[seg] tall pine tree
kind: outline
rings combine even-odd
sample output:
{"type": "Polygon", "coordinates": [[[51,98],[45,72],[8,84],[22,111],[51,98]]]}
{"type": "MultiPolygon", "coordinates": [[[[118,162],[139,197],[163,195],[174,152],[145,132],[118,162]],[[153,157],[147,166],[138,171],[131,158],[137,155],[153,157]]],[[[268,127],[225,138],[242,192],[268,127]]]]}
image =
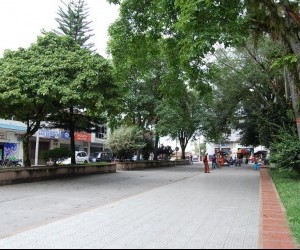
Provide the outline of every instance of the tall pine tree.
{"type": "Polygon", "coordinates": [[[89,10],[87,5],[84,0],[71,0],[68,4],[62,1],[63,7],[60,6],[58,12],[59,17],[55,19],[59,25],[57,33],[60,34],[67,35],[73,38],[75,42],[79,44],[82,47],[87,48],[91,50],[93,49],[94,45],[93,43],[88,43],[88,40],[93,36],[92,31],[93,31],[90,27],[91,21],[88,21],[89,14],[89,10]]]}
{"type": "MultiPolygon", "coordinates": [[[[87,5],[84,0],[71,0],[68,4],[62,1],[63,7],[60,6],[58,12],[59,17],[55,19],[59,23],[58,31],[55,32],[61,35],[66,35],[70,37],[83,49],[87,49],[94,53],[95,51],[93,50],[94,44],[87,42],[93,36],[92,31],[93,30],[89,27],[92,21],[88,21],[89,13],[87,5]]],[[[66,108],[61,112],[57,114],[54,120],[59,121],[61,128],[65,128],[65,123],[69,129],[70,133],[70,138],[71,150],[73,153],[71,160],[72,164],[76,164],[75,153],[76,148],[75,143],[75,132],[78,131],[89,130],[90,125],[88,125],[91,117],[88,118],[84,112],[80,112],[86,108],[79,105],[74,104],[69,107],[67,112],[66,108]],[[83,127],[82,124],[85,124],[86,127],[83,127]]],[[[76,72],[70,72],[70,78],[75,78],[75,76],[76,72]]],[[[100,121],[103,123],[103,120],[100,121]]]]}

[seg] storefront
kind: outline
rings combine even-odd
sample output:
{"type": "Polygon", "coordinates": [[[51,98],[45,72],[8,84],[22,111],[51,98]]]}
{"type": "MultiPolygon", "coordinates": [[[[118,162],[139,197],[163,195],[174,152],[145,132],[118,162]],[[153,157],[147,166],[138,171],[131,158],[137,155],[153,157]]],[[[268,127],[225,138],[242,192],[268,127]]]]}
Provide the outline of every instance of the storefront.
{"type": "MultiPolygon", "coordinates": [[[[40,129],[31,140],[30,152],[31,160],[36,164],[34,165],[44,164],[44,160],[42,159],[42,155],[44,151],[50,150],[56,148],[66,148],[70,149],[70,133],[71,132],[57,129],[40,129]]],[[[77,132],[74,134],[75,138],[75,151],[84,151],[88,154],[95,152],[101,152],[105,151],[107,144],[107,139],[98,139],[95,134],[93,134],[82,132],[77,132]]]]}
{"type": "Polygon", "coordinates": [[[91,137],[92,137],[90,133],[78,132],[76,132],[74,136],[75,137],[76,151],[84,151],[89,155],[91,153],[90,151],[91,137]]]}
{"type": "Polygon", "coordinates": [[[45,164],[43,157],[43,153],[50,150],[55,148],[60,147],[59,142],[61,135],[61,131],[58,129],[40,129],[31,140],[30,143],[30,158],[34,165],[41,165],[45,164]]]}
{"type": "Polygon", "coordinates": [[[25,133],[27,128],[26,125],[21,122],[14,121],[10,120],[6,120],[0,119],[0,160],[4,159],[10,159],[14,160],[19,159],[23,159],[23,146],[21,136],[25,133]]]}

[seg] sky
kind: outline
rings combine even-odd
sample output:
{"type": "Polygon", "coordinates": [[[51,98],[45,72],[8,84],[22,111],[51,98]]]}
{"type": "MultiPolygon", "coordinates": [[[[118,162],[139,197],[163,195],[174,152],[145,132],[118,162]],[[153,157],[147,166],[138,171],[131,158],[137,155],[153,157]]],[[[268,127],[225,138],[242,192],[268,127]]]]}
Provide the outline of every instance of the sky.
{"type": "MultiPolygon", "coordinates": [[[[0,29],[1,33],[0,44],[0,56],[2,56],[5,49],[17,50],[20,47],[26,48],[36,41],[37,37],[41,34],[41,30],[51,31],[57,28],[58,24],[54,19],[58,17],[57,12],[59,6],[63,6],[60,0],[0,0],[0,29]]],[[[91,27],[95,36],[91,38],[90,42],[94,43],[98,53],[107,58],[106,49],[108,38],[108,32],[107,32],[109,25],[117,19],[118,15],[118,7],[110,4],[105,0],[85,0],[89,8],[91,27]]]]}
{"type": "MultiPolygon", "coordinates": [[[[41,35],[41,30],[52,31],[53,29],[57,29],[58,25],[54,18],[58,17],[57,12],[59,6],[63,6],[60,0],[0,0],[0,29],[1,33],[0,44],[0,57],[2,56],[5,49],[15,50],[21,47],[26,48],[35,43],[38,36],[41,35]]],[[[95,44],[98,53],[107,58],[106,50],[108,39],[108,32],[107,32],[109,25],[117,19],[118,15],[118,7],[114,5],[110,5],[106,0],[85,0],[89,8],[90,18],[92,22],[90,26],[93,30],[95,35],[91,38],[90,42],[95,44]]],[[[173,149],[177,146],[176,142],[168,138],[162,138],[161,144],[172,146],[173,149]]],[[[64,2],[69,2],[68,0],[64,0],[64,2]]]]}

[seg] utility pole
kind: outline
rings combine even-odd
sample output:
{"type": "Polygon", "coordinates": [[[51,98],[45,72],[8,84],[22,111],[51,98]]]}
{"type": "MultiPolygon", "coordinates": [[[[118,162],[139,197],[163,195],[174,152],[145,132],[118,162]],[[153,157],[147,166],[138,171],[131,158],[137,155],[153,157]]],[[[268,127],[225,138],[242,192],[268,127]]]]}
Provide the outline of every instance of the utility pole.
{"type": "Polygon", "coordinates": [[[35,157],[35,166],[39,165],[38,164],[39,154],[39,142],[40,136],[39,131],[38,129],[36,136],[36,142],[35,157]]]}
{"type": "Polygon", "coordinates": [[[201,133],[199,136],[199,162],[201,162],[201,133]]]}

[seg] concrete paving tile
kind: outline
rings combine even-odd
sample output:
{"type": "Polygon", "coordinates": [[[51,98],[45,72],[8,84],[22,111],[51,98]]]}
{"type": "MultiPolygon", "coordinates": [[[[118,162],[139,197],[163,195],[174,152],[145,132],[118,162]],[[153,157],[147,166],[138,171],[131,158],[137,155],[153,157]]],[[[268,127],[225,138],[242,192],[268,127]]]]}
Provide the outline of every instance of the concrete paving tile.
{"type": "MultiPolygon", "coordinates": [[[[258,241],[260,205],[259,200],[259,172],[255,172],[250,169],[225,168],[220,171],[214,171],[209,176],[201,173],[197,167],[188,166],[162,170],[130,172],[136,178],[141,178],[138,182],[127,173],[121,173],[108,177],[106,187],[99,193],[100,185],[94,181],[90,191],[94,189],[93,197],[106,196],[105,191],[117,198],[109,201],[101,198],[100,207],[93,204],[92,209],[80,212],[71,216],[7,237],[0,240],[0,248],[27,248],[36,249],[41,248],[118,249],[163,249],[242,248],[257,248],[258,241]],[[125,177],[127,182],[122,182],[130,192],[124,195],[124,188],[120,187],[116,180],[125,177]],[[138,183],[139,186],[135,192],[130,188],[138,183]],[[117,183],[108,184],[109,178],[117,183]],[[146,184],[147,180],[151,184],[146,184]]],[[[86,190],[81,195],[93,196],[86,190]]],[[[45,197],[46,203],[55,198],[45,197]]],[[[65,204],[67,208],[78,201],[65,204]]],[[[85,178],[83,183],[88,183],[89,178],[85,178]]],[[[80,184],[71,183],[75,185],[84,187],[80,184]]]]}

